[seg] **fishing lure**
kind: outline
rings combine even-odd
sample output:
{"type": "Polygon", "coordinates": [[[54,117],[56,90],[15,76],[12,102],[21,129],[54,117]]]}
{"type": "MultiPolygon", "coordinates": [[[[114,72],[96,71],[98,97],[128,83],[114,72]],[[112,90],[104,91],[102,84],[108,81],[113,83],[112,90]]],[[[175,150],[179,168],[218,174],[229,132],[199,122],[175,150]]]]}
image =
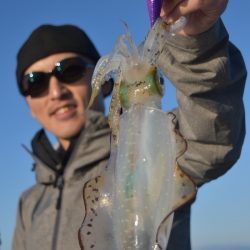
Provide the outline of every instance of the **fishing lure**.
{"type": "Polygon", "coordinates": [[[160,15],[162,4],[163,0],[147,0],[147,6],[149,14],[150,22],[151,27],[152,27],[157,19],[160,15]]]}
{"type": "Polygon", "coordinates": [[[180,20],[170,27],[159,17],[150,30],[144,42],[138,48],[134,42],[126,25],[126,34],[120,36],[114,48],[110,54],[101,58],[97,64],[93,74],[92,83],[92,94],[89,105],[91,106],[95,98],[99,93],[102,85],[111,75],[115,82],[110,106],[109,121],[112,134],[111,156],[108,165],[102,175],[98,176],[87,183],[84,188],[85,217],[79,232],[79,242],[82,249],[139,250],[162,249],[166,248],[171,228],[174,211],[194,197],[196,193],[196,187],[190,178],[182,172],[177,163],[177,159],[185,150],[185,142],[175,130],[173,124],[174,116],[161,111],[161,101],[164,89],[158,69],[158,60],[168,35],[176,31],[181,27],[180,23],[185,24],[185,20],[180,20]],[[177,150],[176,145],[177,138],[182,142],[183,150],[177,150]]]}

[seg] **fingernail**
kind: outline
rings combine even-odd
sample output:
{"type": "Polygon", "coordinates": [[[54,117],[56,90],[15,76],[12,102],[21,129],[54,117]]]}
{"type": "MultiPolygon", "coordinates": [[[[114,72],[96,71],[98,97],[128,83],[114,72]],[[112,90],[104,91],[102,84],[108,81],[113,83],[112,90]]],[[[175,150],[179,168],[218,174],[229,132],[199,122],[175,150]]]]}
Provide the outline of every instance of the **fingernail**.
{"type": "Polygon", "coordinates": [[[171,16],[167,16],[169,17],[166,17],[166,21],[169,25],[170,24],[174,22],[174,20],[171,16]]]}

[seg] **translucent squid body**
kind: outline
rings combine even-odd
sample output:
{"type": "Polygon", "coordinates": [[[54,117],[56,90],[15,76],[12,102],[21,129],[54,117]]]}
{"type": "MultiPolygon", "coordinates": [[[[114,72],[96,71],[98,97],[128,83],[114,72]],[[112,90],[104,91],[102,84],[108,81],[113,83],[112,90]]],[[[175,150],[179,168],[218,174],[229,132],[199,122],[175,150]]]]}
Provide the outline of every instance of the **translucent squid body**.
{"type": "Polygon", "coordinates": [[[120,36],[111,54],[101,58],[95,69],[92,80],[92,94],[89,106],[91,106],[95,98],[99,94],[102,84],[112,76],[115,80],[110,107],[109,122],[112,133],[112,145],[109,163],[103,174],[88,182],[84,189],[85,217],[79,232],[79,241],[82,249],[88,249],[135,250],[166,249],[172,223],[173,213],[177,208],[194,198],[196,191],[195,186],[189,177],[184,174],[177,164],[177,158],[185,151],[185,142],[174,130],[173,122],[174,116],[164,113],[161,109],[161,101],[163,94],[163,85],[158,70],[158,60],[166,40],[171,33],[182,27],[186,19],[180,19],[170,27],[159,17],[149,32],[144,42],[137,48],[128,30],[125,35],[120,36]],[[176,140],[182,140],[183,150],[176,149],[176,140]]]}

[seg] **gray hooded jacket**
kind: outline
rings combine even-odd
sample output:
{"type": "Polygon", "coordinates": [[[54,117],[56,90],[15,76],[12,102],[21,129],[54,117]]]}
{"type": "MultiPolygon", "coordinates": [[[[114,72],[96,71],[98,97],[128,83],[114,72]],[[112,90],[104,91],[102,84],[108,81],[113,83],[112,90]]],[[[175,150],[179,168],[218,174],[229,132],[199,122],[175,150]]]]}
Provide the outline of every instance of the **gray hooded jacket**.
{"type": "MultiPolygon", "coordinates": [[[[215,26],[208,31],[197,36],[185,37],[177,35],[168,40],[160,59],[163,70],[176,87],[179,107],[175,110],[178,120],[178,129],[188,142],[187,152],[179,159],[179,164],[186,173],[190,175],[199,186],[224,174],[239,158],[245,134],[244,108],[242,99],[246,77],[246,69],[240,52],[228,40],[228,35],[221,21],[218,21],[215,26]]],[[[109,130],[106,118],[99,113],[90,110],[86,126],[76,144],[64,171],[63,180],[64,185],[53,186],[56,176],[46,165],[35,157],[37,183],[31,188],[22,194],[19,203],[16,228],[13,243],[13,250],[64,250],[79,249],[77,236],[78,230],[84,217],[84,206],[82,196],[82,189],[85,182],[91,178],[95,177],[107,163],[109,156],[110,143],[109,130]],[[61,191],[61,204],[60,209],[56,209],[56,205],[61,191]]],[[[190,207],[187,206],[176,212],[168,249],[180,250],[190,249],[189,221],[190,207]]]]}

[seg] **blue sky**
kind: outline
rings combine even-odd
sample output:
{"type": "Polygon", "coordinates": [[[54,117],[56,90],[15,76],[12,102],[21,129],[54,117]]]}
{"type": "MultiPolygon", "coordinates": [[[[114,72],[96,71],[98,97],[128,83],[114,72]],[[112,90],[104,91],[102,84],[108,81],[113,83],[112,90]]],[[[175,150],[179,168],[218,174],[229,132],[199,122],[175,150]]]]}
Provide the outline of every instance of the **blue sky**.
{"type": "MultiPolygon", "coordinates": [[[[66,1],[62,0],[49,0],[37,1],[26,0],[22,1],[16,0],[1,1],[0,16],[0,53],[1,57],[0,72],[0,81],[1,85],[0,98],[2,109],[0,136],[1,140],[0,149],[0,166],[1,170],[0,181],[0,230],[2,241],[1,250],[9,250],[15,223],[16,208],[19,194],[35,182],[33,171],[31,173],[32,160],[20,145],[24,144],[30,147],[30,140],[40,126],[31,116],[24,100],[18,93],[15,80],[15,58],[17,50],[32,30],[41,24],[46,23],[60,24],[71,23],[84,28],[96,45],[101,54],[106,54],[110,52],[117,38],[124,30],[121,20],[125,20],[137,44],[142,41],[149,27],[149,21],[145,0],[109,0],[105,1],[81,0],[66,1]]],[[[250,137],[247,133],[241,158],[229,172],[222,177],[202,187],[199,191],[197,200],[193,207],[192,218],[192,242],[194,250],[200,250],[210,246],[212,250],[222,249],[223,246],[227,248],[240,245],[240,248],[232,248],[232,250],[242,250],[244,245],[250,250],[250,197],[249,193],[250,187],[250,157],[249,159],[250,137]]],[[[250,6],[250,0],[231,0],[226,11],[222,17],[230,35],[231,40],[239,47],[243,54],[248,69],[250,62],[249,20],[248,18],[250,6]]],[[[164,109],[170,109],[176,105],[174,89],[168,81],[164,109]]],[[[250,103],[249,98],[249,79],[246,86],[244,99],[246,108],[247,128],[249,128],[250,103]]]]}

